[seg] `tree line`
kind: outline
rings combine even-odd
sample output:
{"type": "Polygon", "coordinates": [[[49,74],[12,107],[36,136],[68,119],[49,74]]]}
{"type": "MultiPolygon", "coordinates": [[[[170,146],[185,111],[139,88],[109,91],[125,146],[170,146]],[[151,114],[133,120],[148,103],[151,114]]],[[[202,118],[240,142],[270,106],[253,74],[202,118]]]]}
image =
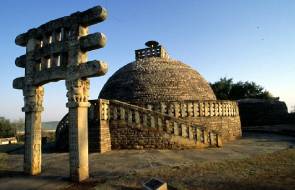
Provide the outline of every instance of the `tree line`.
{"type": "Polygon", "coordinates": [[[24,128],[24,121],[25,120],[21,119],[14,121],[13,122],[8,119],[4,118],[5,117],[0,117],[0,138],[4,138],[16,136],[16,132],[19,130],[23,130],[24,128]]]}
{"type": "Polygon", "coordinates": [[[236,100],[250,98],[258,99],[275,100],[279,100],[279,97],[275,97],[268,91],[261,86],[257,84],[254,82],[248,82],[250,81],[243,82],[241,81],[234,83],[232,78],[228,78],[224,77],[225,78],[220,78],[220,80],[214,83],[210,83],[211,88],[212,88],[215,94],[217,99],[222,100],[236,100]]]}

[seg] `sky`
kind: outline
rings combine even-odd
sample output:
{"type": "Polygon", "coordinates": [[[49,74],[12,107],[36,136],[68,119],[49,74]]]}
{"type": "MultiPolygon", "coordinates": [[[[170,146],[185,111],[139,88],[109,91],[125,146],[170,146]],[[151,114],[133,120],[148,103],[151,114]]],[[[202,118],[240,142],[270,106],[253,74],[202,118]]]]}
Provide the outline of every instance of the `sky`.
{"type": "MultiPolygon", "coordinates": [[[[182,61],[198,71],[207,81],[212,82],[218,81],[222,77],[233,78],[234,82],[243,81],[253,81],[262,86],[276,96],[287,103],[289,111],[295,104],[295,1],[291,0],[182,0],[126,0],[122,1],[114,0],[77,0],[73,1],[65,0],[52,0],[48,1],[34,0],[21,1],[17,0],[2,0],[0,10],[0,102],[0,115],[13,120],[25,117],[21,109],[23,102],[22,90],[12,89],[12,82],[14,78],[24,76],[24,69],[16,67],[14,63],[16,57],[25,54],[25,48],[15,45],[15,37],[31,28],[36,27],[53,19],[68,15],[77,11],[82,11],[97,5],[105,7],[108,11],[108,18],[103,22],[90,27],[90,33],[97,32],[102,32],[106,35],[108,40],[105,48],[89,52],[89,60],[102,60],[108,63],[109,70],[106,75],[95,78],[91,78],[90,99],[96,99],[103,85],[112,74],[121,67],[134,60],[134,50],[144,48],[144,43],[149,40],[155,40],[165,47],[172,58],[182,61]]],[[[66,90],[64,80],[44,85],[45,90],[44,105],[45,110],[42,114],[43,121],[51,121],[60,120],[67,113],[66,102],[66,90]]]]}

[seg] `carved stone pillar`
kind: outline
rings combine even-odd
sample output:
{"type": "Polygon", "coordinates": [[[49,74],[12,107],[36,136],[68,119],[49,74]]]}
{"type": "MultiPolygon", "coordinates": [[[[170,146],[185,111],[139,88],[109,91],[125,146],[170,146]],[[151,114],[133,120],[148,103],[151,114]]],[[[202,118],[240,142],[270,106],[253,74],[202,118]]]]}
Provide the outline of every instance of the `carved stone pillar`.
{"type": "Polygon", "coordinates": [[[24,97],[25,105],[22,110],[25,112],[25,136],[24,168],[24,172],[31,175],[37,175],[41,173],[41,135],[41,113],[43,109],[42,105],[44,92],[43,87],[34,87],[32,86],[24,90],[24,97]]]}
{"type": "Polygon", "coordinates": [[[70,174],[71,180],[76,181],[81,181],[89,177],[88,151],[88,108],[91,104],[88,102],[89,90],[89,80],[85,79],[86,80],[79,79],[72,81],[67,81],[66,84],[68,92],[67,94],[68,98],[67,106],[69,109],[69,143],[70,165],[70,174]]]}
{"type": "Polygon", "coordinates": [[[72,181],[81,182],[89,177],[88,145],[88,107],[90,107],[90,103],[88,102],[89,94],[90,83],[88,79],[77,79],[75,76],[75,67],[86,62],[87,62],[87,52],[80,51],[79,44],[79,38],[88,34],[88,27],[85,27],[77,25],[73,25],[68,35],[69,43],[68,60],[67,71],[66,84],[68,101],[67,106],[69,109],[69,144],[70,166],[70,177],[72,181]]]}
{"type": "Polygon", "coordinates": [[[39,86],[34,86],[33,83],[34,69],[36,62],[33,55],[35,50],[40,46],[40,41],[34,38],[28,40],[26,47],[26,60],[25,73],[26,77],[23,84],[24,106],[22,110],[25,114],[25,143],[24,166],[24,172],[31,175],[37,175],[41,173],[41,113],[43,110],[42,104],[43,100],[44,91],[43,87],[39,86]]]}

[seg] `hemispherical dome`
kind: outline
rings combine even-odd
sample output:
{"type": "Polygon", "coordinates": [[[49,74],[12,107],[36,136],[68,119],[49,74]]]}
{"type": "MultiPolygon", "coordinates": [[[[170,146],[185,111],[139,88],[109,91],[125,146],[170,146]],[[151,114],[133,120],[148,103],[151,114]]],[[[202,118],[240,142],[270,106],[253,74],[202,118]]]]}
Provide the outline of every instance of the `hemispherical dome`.
{"type": "Polygon", "coordinates": [[[162,102],[173,101],[198,100],[216,100],[215,94],[209,85],[200,74],[189,66],[179,61],[173,60],[166,57],[157,57],[151,56],[143,59],[139,59],[126,65],[113,74],[106,83],[102,89],[99,96],[100,98],[109,99],[114,99],[127,102],[134,104],[142,104],[162,102]]]}

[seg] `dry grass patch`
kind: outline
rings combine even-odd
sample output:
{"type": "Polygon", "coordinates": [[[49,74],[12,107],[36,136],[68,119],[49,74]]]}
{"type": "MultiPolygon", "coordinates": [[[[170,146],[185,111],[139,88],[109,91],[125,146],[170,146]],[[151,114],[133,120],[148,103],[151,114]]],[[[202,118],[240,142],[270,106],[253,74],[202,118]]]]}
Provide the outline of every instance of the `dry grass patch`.
{"type": "Polygon", "coordinates": [[[7,158],[7,154],[5,153],[0,153],[0,170],[1,170],[5,169],[6,165],[7,158]]]}
{"type": "MultiPolygon", "coordinates": [[[[203,162],[198,164],[194,164],[190,166],[158,167],[138,171],[134,171],[127,175],[119,177],[117,180],[108,180],[102,186],[117,189],[137,189],[141,187],[142,182],[152,177],[158,177],[165,180],[173,187],[175,187],[170,189],[210,189],[214,190],[229,189],[237,189],[241,190],[262,189],[268,190],[281,189],[286,189],[295,190],[295,149],[288,149],[269,154],[261,155],[250,158],[237,160],[230,160],[210,162],[203,162]]],[[[98,187],[102,184],[98,184],[98,187]]]]}

